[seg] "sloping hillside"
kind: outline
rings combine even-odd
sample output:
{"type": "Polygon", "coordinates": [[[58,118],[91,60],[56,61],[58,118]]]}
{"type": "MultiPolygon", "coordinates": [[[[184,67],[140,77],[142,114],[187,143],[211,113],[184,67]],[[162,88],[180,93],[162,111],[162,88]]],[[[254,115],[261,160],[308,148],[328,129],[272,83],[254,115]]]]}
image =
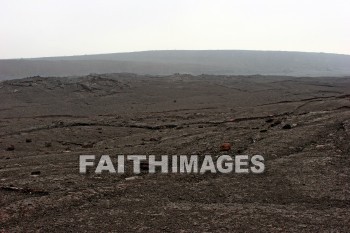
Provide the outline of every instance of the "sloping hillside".
{"type": "Polygon", "coordinates": [[[85,75],[91,73],[119,73],[124,72],[140,74],[165,75],[176,73],[188,73],[196,75],[200,74],[237,75],[252,75],[256,74],[267,75],[313,76],[341,76],[350,75],[350,55],[329,54],[323,53],[287,52],[259,51],[223,50],[204,50],[198,51],[190,50],[188,51],[152,51],[125,53],[119,53],[92,55],[22,59],[0,60],[0,79],[8,79],[39,75],[44,76],[58,76],[85,75]]]}

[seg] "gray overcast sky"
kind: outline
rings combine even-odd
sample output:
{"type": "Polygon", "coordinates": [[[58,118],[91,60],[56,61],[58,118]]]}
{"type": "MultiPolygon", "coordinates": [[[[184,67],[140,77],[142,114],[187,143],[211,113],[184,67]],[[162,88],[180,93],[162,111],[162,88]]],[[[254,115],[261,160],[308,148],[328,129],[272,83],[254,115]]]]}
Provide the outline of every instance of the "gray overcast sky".
{"type": "Polygon", "coordinates": [[[350,54],[350,0],[188,0],[0,0],[0,58],[13,58],[70,55],[122,52],[150,50],[189,49],[230,49],[263,50],[304,51],[350,54]]]}

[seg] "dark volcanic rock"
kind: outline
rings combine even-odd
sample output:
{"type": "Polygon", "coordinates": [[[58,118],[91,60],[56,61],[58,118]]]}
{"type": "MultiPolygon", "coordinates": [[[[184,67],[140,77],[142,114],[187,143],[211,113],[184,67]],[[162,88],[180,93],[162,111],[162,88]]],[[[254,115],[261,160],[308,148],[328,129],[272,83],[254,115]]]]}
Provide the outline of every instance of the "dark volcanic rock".
{"type": "Polygon", "coordinates": [[[289,124],[285,124],[282,128],[283,129],[291,129],[293,127],[289,124]]]}
{"type": "Polygon", "coordinates": [[[270,125],[272,127],[274,127],[282,123],[280,120],[277,120],[270,125]]]}
{"type": "Polygon", "coordinates": [[[41,174],[41,171],[34,171],[30,173],[32,174],[30,175],[37,176],[41,174]]]}
{"type": "Polygon", "coordinates": [[[272,120],[274,119],[270,118],[265,121],[266,123],[270,123],[274,121],[272,120]]]}
{"type": "Polygon", "coordinates": [[[15,150],[15,146],[13,145],[11,145],[7,147],[6,150],[9,151],[14,151],[15,150]]]}

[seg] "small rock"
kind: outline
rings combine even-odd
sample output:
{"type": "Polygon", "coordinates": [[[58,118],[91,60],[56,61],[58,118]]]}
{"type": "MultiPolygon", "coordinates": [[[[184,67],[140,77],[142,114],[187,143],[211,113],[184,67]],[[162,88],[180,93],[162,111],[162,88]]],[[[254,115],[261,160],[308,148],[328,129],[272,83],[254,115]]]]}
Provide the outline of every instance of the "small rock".
{"type": "Polygon", "coordinates": [[[231,144],[229,143],[223,143],[220,147],[220,151],[227,151],[231,150],[231,144]]]}
{"type": "Polygon", "coordinates": [[[45,147],[51,147],[52,145],[52,143],[50,142],[45,142],[45,147]]]}
{"type": "Polygon", "coordinates": [[[42,173],[39,171],[34,171],[30,173],[32,174],[30,175],[34,176],[38,176],[42,173]]]}
{"type": "Polygon", "coordinates": [[[267,130],[265,129],[260,130],[261,133],[267,132],[267,130]]]}
{"type": "Polygon", "coordinates": [[[33,140],[28,138],[24,141],[27,143],[31,143],[32,141],[33,140]]]}
{"type": "Polygon", "coordinates": [[[256,142],[256,138],[253,138],[251,137],[247,139],[251,142],[249,143],[255,143],[256,142]]]}
{"type": "Polygon", "coordinates": [[[8,146],[6,150],[9,151],[14,151],[15,149],[14,145],[9,145],[11,146],[8,146]]]}
{"type": "Polygon", "coordinates": [[[280,120],[278,120],[276,121],[269,126],[274,127],[282,123],[280,120]]]}
{"type": "Polygon", "coordinates": [[[268,123],[272,123],[273,121],[273,119],[271,118],[268,119],[264,122],[268,123]]]}
{"type": "Polygon", "coordinates": [[[285,124],[282,128],[283,129],[291,129],[293,127],[289,124],[285,124]]]}

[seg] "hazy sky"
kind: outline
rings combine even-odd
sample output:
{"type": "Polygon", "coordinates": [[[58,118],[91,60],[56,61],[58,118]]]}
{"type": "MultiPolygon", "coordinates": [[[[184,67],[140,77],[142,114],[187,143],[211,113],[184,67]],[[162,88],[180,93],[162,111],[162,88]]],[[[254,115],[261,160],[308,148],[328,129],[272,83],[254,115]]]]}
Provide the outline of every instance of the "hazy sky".
{"type": "Polygon", "coordinates": [[[212,49],[276,50],[326,52],[350,54],[350,0],[189,0],[0,0],[0,58],[12,58],[90,54],[151,50],[212,49]]]}

